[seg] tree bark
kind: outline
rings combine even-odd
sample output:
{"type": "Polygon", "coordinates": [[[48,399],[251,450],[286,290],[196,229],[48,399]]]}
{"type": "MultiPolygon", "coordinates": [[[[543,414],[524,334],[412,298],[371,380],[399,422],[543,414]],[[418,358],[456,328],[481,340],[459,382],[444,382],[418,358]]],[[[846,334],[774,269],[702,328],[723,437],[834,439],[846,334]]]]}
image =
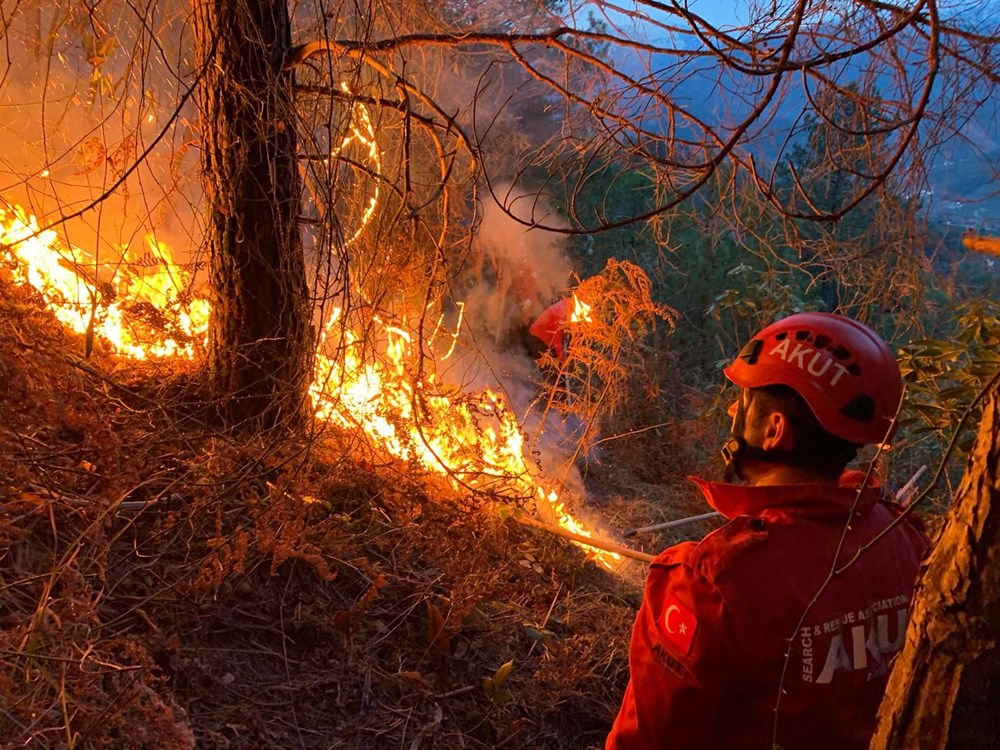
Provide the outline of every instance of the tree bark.
{"type": "Polygon", "coordinates": [[[871,750],[936,750],[940,748],[997,748],[998,710],[1000,703],[1000,652],[997,647],[1000,630],[1000,392],[994,391],[986,404],[975,445],[952,508],[925,566],[917,591],[905,645],[895,665],[880,709],[878,730],[870,746],[871,750]]]}
{"type": "Polygon", "coordinates": [[[199,69],[203,71],[198,93],[202,130],[202,168],[209,211],[207,235],[214,298],[210,332],[210,376],[227,424],[268,428],[295,423],[302,416],[310,370],[312,341],[303,255],[298,225],[301,197],[296,146],[292,72],[281,69],[292,40],[287,0],[192,0],[199,69]]]}

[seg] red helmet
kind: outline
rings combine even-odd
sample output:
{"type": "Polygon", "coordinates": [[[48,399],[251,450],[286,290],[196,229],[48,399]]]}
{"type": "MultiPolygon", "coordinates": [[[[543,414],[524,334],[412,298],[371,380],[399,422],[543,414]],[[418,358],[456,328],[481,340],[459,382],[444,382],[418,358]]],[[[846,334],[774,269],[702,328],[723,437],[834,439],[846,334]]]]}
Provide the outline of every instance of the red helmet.
{"type": "Polygon", "coordinates": [[[741,389],[781,384],[794,389],[806,402],[821,425],[832,434],[855,444],[880,443],[887,440],[902,397],[903,387],[901,376],[893,355],[883,340],[868,327],[852,319],[827,313],[801,313],[792,315],[766,327],[749,342],[723,373],[741,389]]]}

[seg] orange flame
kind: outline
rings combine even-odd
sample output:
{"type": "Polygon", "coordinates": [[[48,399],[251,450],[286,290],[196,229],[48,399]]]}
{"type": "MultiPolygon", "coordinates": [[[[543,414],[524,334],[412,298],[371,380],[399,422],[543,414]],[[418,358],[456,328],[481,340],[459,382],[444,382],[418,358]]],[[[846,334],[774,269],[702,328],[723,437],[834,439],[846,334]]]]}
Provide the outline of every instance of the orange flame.
{"type": "MultiPolygon", "coordinates": [[[[563,528],[589,538],[594,535],[566,509],[557,492],[544,486],[524,458],[524,437],[516,418],[500,395],[489,389],[470,397],[436,380],[433,374],[420,381],[408,369],[411,359],[417,358],[410,333],[398,327],[384,326],[380,357],[363,356],[364,341],[343,325],[339,308],[333,313],[325,330],[324,339],[339,337],[339,357],[324,355],[325,341],[316,356],[315,374],[309,391],[318,417],[347,429],[361,428],[375,443],[400,459],[416,462],[426,470],[447,476],[458,486],[511,499],[533,499],[544,506],[563,528]]],[[[588,555],[611,570],[623,561],[619,554],[587,546],[588,555]]]]}
{"type": "MultiPolygon", "coordinates": [[[[392,455],[448,477],[459,487],[513,500],[531,500],[552,515],[559,526],[590,539],[593,533],[568,512],[556,491],[544,486],[524,457],[524,436],[516,418],[500,395],[489,389],[470,396],[438,380],[433,373],[420,379],[410,362],[421,360],[411,341],[416,333],[400,326],[381,325],[380,356],[367,356],[366,341],[345,326],[339,309],[330,318],[315,358],[314,378],[309,391],[317,418],[352,430],[360,427],[374,443],[392,455]],[[327,339],[339,344],[338,357],[327,356],[327,339]]],[[[60,242],[54,230],[40,230],[37,220],[16,206],[0,207],[0,246],[12,259],[14,280],[35,288],[59,321],[77,332],[107,342],[117,354],[137,359],[196,356],[206,343],[210,309],[208,301],[191,294],[191,275],[174,262],[169,248],[152,236],[147,237],[148,252],[137,260],[127,247],[113,263],[100,263],[83,250],[60,242]]],[[[353,143],[367,149],[369,159],[380,166],[374,128],[364,106],[354,112],[349,133],[331,158],[353,143]]],[[[619,554],[581,544],[598,563],[613,570],[623,561],[619,554]]],[[[355,241],[372,217],[378,197],[377,189],[348,243],[355,241]]],[[[590,307],[575,297],[571,322],[590,321],[590,307]]],[[[452,355],[459,334],[457,328],[442,361],[452,355]]],[[[429,338],[438,336],[441,320],[429,338]]]]}
{"type": "Polygon", "coordinates": [[[569,317],[569,322],[574,323],[593,322],[591,315],[591,306],[579,299],[575,293],[572,296],[573,305],[571,313],[569,317]]]}
{"type": "Polygon", "coordinates": [[[196,348],[203,346],[208,327],[209,305],[206,300],[187,296],[190,283],[189,274],[174,264],[169,248],[151,236],[147,240],[149,247],[150,268],[137,271],[126,248],[114,264],[99,264],[81,249],[60,243],[54,230],[40,230],[37,219],[16,205],[5,209],[0,206],[0,245],[6,249],[14,262],[12,273],[18,283],[31,285],[40,295],[59,321],[78,333],[106,341],[119,354],[137,359],[179,356],[193,358],[196,348]]]}

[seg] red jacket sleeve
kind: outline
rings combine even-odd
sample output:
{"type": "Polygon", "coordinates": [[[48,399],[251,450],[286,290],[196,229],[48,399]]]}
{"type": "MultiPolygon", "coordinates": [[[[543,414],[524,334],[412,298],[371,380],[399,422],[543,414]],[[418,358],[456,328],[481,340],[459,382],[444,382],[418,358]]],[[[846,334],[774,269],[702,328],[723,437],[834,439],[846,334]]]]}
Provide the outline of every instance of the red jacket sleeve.
{"type": "Polygon", "coordinates": [[[606,750],[651,750],[655,748],[709,748],[718,746],[722,704],[729,680],[729,661],[726,650],[724,601],[716,588],[683,561],[683,554],[676,554],[675,547],[659,557],[650,568],[643,601],[634,625],[629,654],[630,680],[621,707],[606,744],[606,750]]]}

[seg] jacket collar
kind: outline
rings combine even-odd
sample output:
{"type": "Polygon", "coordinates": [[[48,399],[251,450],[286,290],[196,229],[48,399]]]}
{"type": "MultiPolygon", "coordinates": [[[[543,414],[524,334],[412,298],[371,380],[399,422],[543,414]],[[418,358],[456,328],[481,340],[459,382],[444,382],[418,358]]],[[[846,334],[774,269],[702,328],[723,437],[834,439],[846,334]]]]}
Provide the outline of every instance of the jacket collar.
{"type": "Polygon", "coordinates": [[[853,509],[860,514],[868,512],[882,495],[877,487],[867,486],[862,489],[859,484],[845,484],[846,477],[842,478],[840,486],[817,484],[797,484],[760,486],[740,485],[709,481],[691,476],[691,480],[699,487],[710,505],[729,520],[738,516],[769,517],[789,516],[819,520],[833,520],[847,517],[853,509]]]}

